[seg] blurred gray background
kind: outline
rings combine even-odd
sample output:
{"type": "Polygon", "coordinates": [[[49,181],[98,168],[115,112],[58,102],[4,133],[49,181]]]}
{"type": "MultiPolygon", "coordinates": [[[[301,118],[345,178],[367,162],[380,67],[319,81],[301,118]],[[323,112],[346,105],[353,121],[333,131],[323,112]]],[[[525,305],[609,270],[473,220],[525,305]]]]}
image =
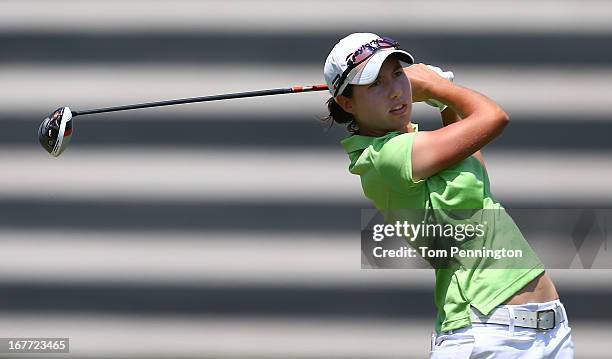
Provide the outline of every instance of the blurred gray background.
{"type": "MultiPolygon", "coordinates": [[[[609,208],[612,198],[611,132],[612,5],[611,1],[303,1],[21,1],[0,1],[0,168],[0,337],[71,337],[71,358],[426,358],[435,315],[432,270],[360,270],[360,208],[371,208],[362,195],[358,177],[348,174],[348,160],[338,141],[346,135],[339,126],[328,130],[316,120],[325,114],[326,92],[186,105],[76,118],[73,145],[58,159],[51,158],[37,143],[36,132],[41,120],[60,106],[82,109],[219,93],[323,83],[322,67],[329,50],[342,37],[352,32],[374,32],[395,38],[420,61],[454,71],[457,83],[477,90],[497,100],[513,119],[501,138],[484,150],[494,194],[509,208],[609,208]]],[[[610,358],[612,269],[556,269],[550,271],[568,311],[579,358],[610,358]]],[[[426,105],[417,105],[413,120],[426,130],[440,127],[439,115],[426,105]]],[[[554,249],[555,238],[548,238],[540,253],[554,249]]]]}

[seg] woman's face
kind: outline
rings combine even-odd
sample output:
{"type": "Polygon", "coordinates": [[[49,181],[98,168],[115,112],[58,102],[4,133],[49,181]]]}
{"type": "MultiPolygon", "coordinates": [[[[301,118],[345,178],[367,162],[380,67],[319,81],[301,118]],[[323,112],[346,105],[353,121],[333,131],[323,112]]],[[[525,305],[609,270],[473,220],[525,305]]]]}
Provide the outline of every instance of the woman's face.
{"type": "Polygon", "coordinates": [[[396,57],[392,55],[385,60],[380,70],[378,78],[370,85],[353,85],[353,96],[350,98],[339,96],[339,104],[356,118],[359,125],[360,134],[371,136],[380,136],[392,131],[410,132],[412,101],[411,84],[402,67],[396,57]]]}

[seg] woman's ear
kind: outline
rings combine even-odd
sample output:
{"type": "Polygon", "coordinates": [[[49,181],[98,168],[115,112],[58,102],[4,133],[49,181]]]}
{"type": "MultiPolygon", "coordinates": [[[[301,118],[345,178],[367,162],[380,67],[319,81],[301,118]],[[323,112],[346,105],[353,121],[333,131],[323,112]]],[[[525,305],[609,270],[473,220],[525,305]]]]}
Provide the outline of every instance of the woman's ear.
{"type": "Polygon", "coordinates": [[[352,99],[342,95],[341,95],[336,98],[336,101],[345,112],[352,114],[354,114],[352,99]]]}

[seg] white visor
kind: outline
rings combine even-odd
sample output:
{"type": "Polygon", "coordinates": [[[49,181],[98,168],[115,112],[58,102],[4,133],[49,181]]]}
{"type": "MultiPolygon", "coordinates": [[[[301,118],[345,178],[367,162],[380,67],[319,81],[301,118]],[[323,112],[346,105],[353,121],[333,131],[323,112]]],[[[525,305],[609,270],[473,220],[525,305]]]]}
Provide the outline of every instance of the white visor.
{"type": "Polygon", "coordinates": [[[342,94],[348,84],[365,85],[374,82],[378,75],[382,65],[389,55],[396,54],[404,67],[414,63],[414,57],[407,52],[394,47],[390,47],[390,45],[400,46],[397,42],[389,38],[381,37],[373,33],[353,33],[343,38],[333,47],[326,60],[324,68],[324,76],[330,93],[335,97],[342,94]],[[370,56],[345,75],[347,69],[356,55],[364,52],[358,52],[366,47],[375,51],[370,56]],[[380,44],[381,40],[386,46],[380,44]],[[379,46],[374,46],[378,43],[379,46]]]}

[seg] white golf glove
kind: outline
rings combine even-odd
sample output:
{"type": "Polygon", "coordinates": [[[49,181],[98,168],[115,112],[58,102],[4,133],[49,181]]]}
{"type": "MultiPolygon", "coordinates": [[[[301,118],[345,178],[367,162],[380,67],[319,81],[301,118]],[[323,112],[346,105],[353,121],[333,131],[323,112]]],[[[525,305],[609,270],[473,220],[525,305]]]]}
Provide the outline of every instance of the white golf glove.
{"type": "MultiPolygon", "coordinates": [[[[452,82],[454,80],[454,76],[453,72],[450,71],[446,72],[444,71],[440,68],[435,66],[429,65],[427,65],[427,67],[439,74],[441,76],[452,82]]],[[[448,106],[444,104],[439,101],[434,99],[431,99],[424,102],[431,106],[438,108],[440,112],[444,111],[447,107],[448,106]]]]}

